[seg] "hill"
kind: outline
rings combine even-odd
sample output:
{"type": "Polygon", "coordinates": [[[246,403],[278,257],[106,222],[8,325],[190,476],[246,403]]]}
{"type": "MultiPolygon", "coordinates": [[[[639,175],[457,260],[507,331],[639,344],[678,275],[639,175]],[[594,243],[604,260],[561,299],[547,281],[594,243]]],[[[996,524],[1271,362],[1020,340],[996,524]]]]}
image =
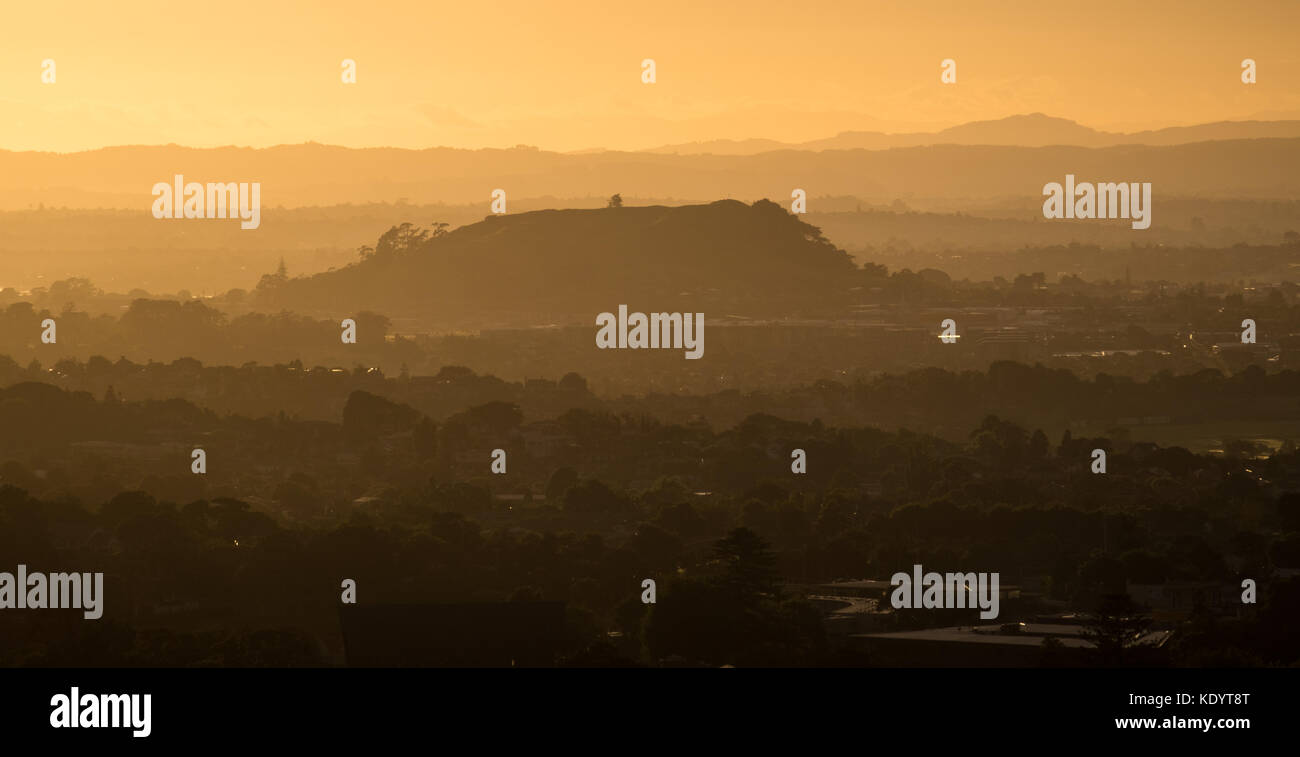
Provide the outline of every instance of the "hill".
{"type": "Polygon", "coordinates": [[[1070,120],[1034,113],[993,120],[972,122],[933,132],[890,133],[870,131],[848,131],[829,138],[792,143],[760,139],[707,141],[669,145],[648,150],[653,153],[687,155],[709,154],[722,155],[749,155],[778,150],[806,150],[810,151],[860,149],[878,150],[946,144],[1039,147],[1062,145],[1099,148],[1121,145],[1169,146],[1203,141],[1300,137],[1300,120],[1219,122],[1130,133],[1110,132],[1093,129],[1070,120]]]}
{"type": "Polygon", "coordinates": [[[472,327],[486,324],[534,325],[540,322],[594,322],[594,315],[626,303],[632,311],[705,312],[709,315],[820,312],[842,305],[859,272],[849,256],[781,206],[764,200],[748,205],[732,200],[703,205],[551,210],[490,217],[439,236],[427,238],[399,228],[382,237],[373,255],[346,268],[288,281],[267,280],[254,293],[260,309],[285,307],[297,312],[347,314],[375,310],[391,317],[435,318],[441,323],[472,327]]]}
{"type": "Polygon", "coordinates": [[[68,154],[0,152],[0,210],[50,206],[130,208],[149,218],[153,185],[181,173],[189,181],[260,181],[262,208],[407,201],[413,204],[481,203],[486,212],[493,189],[503,188],[510,199],[552,197],[633,196],[697,201],[718,198],[788,200],[793,187],[803,188],[812,196],[852,195],[870,202],[939,199],[972,205],[996,197],[1039,198],[1043,184],[1071,173],[1096,180],[1152,181],[1158,198],[1181,195],[1239,198],[1288,199],[1300,197],[1300,175],[1291,169],[1300,162],[1300,137],[1214,140],[1167,146],[1017,146],[938,144],[880,149],[777,150],[753,155],[680,155],[620,152],[563,154],[528,148],[501,150],[346,148],[316,144],[289,145],[260,149],[230,147],[199,149],[174,146],[131,146],[68,154]]]}

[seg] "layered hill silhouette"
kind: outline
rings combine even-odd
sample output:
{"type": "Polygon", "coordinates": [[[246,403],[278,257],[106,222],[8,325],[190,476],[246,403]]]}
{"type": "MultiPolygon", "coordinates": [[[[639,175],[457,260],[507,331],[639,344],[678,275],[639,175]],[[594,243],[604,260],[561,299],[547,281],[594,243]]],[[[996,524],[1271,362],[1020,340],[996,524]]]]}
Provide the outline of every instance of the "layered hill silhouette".
{"type": "Polygon", "coordinates": [[[821,313],[842,306],[862,274],[848,255],[821,236],[819,231],[771,201],[748,205],[732,200],[703,205],[554,210],[494,216],[434,238],[399,227],[384,235],[371,256],[345,268],[308,277],[278,281],[268,277],[254,293],[260,309],[287,308],[298,312],[335,314],[340,317],[369,309],[396,318],[431,319],[446,326],[537,325],[544,323],[593,323],[595,315],[627,304],[632,311],[791,316],[800,313],[821,313]]]}
{"type": "Polygon", "coordinates": [[[1212,197],[1286,199],[1300,197],[1300,133],[1295,122],[1228,123],[1153,132],[1149,140],[1210,140],[1175,144],[1092,145],[1094,132],[1071,122],[1029,116],[1017,122],[973,123],[947,131],[972,144],[942,144],[930,134],[918,146],[892,145],[883,150],[855,138],[745,155],[608,152],[565,154],[524,147],[502,150],[346,148],[311,143],[258,149],[231,147],[200,149],[171,145],[117,147],[78,153],[0,152],[0,209],[26,209],[40,205],[137,209],[147,215],[152,204],[151,186],[181,173],[189,181],[261,181],[263,208],[407,201],[417,204],[482,202],[486,210],[493,189],[503,188],[511,198],[608,196],[614,193],[695,202],[727,197],[750,201],[766,197],[785,199],[796,186],[815,196],[855,196],[871,202],[889,202],[897,198],[973,201],[997,197],[1039,197],[1042,185],[1072,172],[1085,180],[1151,181],[1158,196],[1193,195],[1212,197]]]}
{"type": "Polygon", "coordinates": [[[855,149],[877,150],[942,144],[1038,147],[1061,145],[1092,147],[1127,145],[1169,146],[1203,141],[1300,137],[1300,121],[1228,121],[1126,133],[1096,130],[1071,120],[1035,113],[992,120],[972,122],[933,132],[890,133],[866,131],[843,132],[833,137],[796,143],[760,139],[738,140],[716,140],[668,145],[647,151],[656,153],[685,155],[692,154],[749,155],[778,150],[808,150],[813,151],[855,149]]]}

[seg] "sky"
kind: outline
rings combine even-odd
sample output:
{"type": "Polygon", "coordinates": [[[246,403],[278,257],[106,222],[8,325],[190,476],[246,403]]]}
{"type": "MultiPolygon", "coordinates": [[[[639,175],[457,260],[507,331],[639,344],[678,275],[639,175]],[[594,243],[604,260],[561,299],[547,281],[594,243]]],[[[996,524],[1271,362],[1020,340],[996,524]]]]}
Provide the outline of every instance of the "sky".
{"type": "Polygon", "coordinates": [[[0,30],[0,149],[68,152],[125,144],[237,145],[259,147],[312,141],[354,147],[510,147],[521,143],[549,150],[640,149],[688,141],[758,138],[805,142],[847,131],[930,131],[970,121],[1040,112],[1116,132],[1226,120],[1300,118],[1300,3],[1293,0],[1075,3],[714,0],[635,2],[384,2],[131,2],[50,2],[7,2],[0,30]],[[1258,84],[1244,85],[1239,78],[1244,57],[1257,60],[1258,84]],[[940,62],[949,57],[957,63],[957,83],[940,83],[940,62]],[[340,82],[343,59],[356,60],[357,83],[340,82]],[[642,84],[641,61],[654,58],[657,82],[642,84]],[[54,60],[55,83],[42,83],[42,61],[54,60]]]}

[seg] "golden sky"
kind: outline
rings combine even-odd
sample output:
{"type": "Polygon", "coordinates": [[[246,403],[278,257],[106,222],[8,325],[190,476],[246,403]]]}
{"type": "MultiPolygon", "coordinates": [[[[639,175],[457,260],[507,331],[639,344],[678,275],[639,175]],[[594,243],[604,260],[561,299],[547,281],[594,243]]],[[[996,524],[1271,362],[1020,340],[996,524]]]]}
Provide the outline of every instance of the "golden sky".
{"type": "Polygon", "coordinates": [[[558,0],[443,2],[228,1],[218,2],[6,2],[0,29],[0,149],[72,151],[120,144],[267,145],[313,141],[357,147],[507,147],[522,143],[553,150],[634,149],[695,140],[760,137],[801,142],[849,130],[932,130],[970,121],[1038,111],[1103,129],[1127,131],[1220,120],[1300,118],[1300,3],[1293,0],[1139,1],[1083,3],[764,0],[725,1],[577,2],[558,0]],[[943,58],[956,59],[958,82],[944,86],[938,79],[943,58]],[[1257,60],[1258,84],[1240,83],[1241,59],[1257,60]],[[641,59],[656,59],[658,83],[641,84],[641,59]],[[357,84],[339,82],[343,58],[357,61],[357,84]],[[55,60],[57,83],[41,84],[41,62],[55,60]]]}

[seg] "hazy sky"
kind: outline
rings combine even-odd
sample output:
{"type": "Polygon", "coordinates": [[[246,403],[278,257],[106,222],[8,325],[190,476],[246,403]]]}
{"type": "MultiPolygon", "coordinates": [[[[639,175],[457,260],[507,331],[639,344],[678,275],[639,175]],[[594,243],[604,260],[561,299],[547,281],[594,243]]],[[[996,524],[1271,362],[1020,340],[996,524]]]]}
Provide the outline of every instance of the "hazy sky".
{"type": "Polygon", "coordinates": [[[7,2],[0,28],[0,149],[69,151],[121,144],[266,145],[314,141],[352,146],[499,147],[528,144],[559,151],[598,147],[634,149],[692,140],[760,137],[802,142],[848,130],[927,130],[1020,113],[1042,112],[1101,128],[1124,131],[1218,120],[1300,118],[1300,3],[1293,0],[1052,3],[1036,2],[797,2],[793,0],[602,2],[384,2],[98,2],[7,2]],[[940,84],[940,60],[957,60],[957,84],[940,84]],[[1240,83],[1241,60],[1258,61],[1258,84],[1240,83]],[[358,84],[340,83],[342,59],[356,59],[358,84]],[[641,59],[656,59],[658,83],[641,83],[641,59]],[[58,82],[41,84],[41,63],[54,59],[58,82]]]}

